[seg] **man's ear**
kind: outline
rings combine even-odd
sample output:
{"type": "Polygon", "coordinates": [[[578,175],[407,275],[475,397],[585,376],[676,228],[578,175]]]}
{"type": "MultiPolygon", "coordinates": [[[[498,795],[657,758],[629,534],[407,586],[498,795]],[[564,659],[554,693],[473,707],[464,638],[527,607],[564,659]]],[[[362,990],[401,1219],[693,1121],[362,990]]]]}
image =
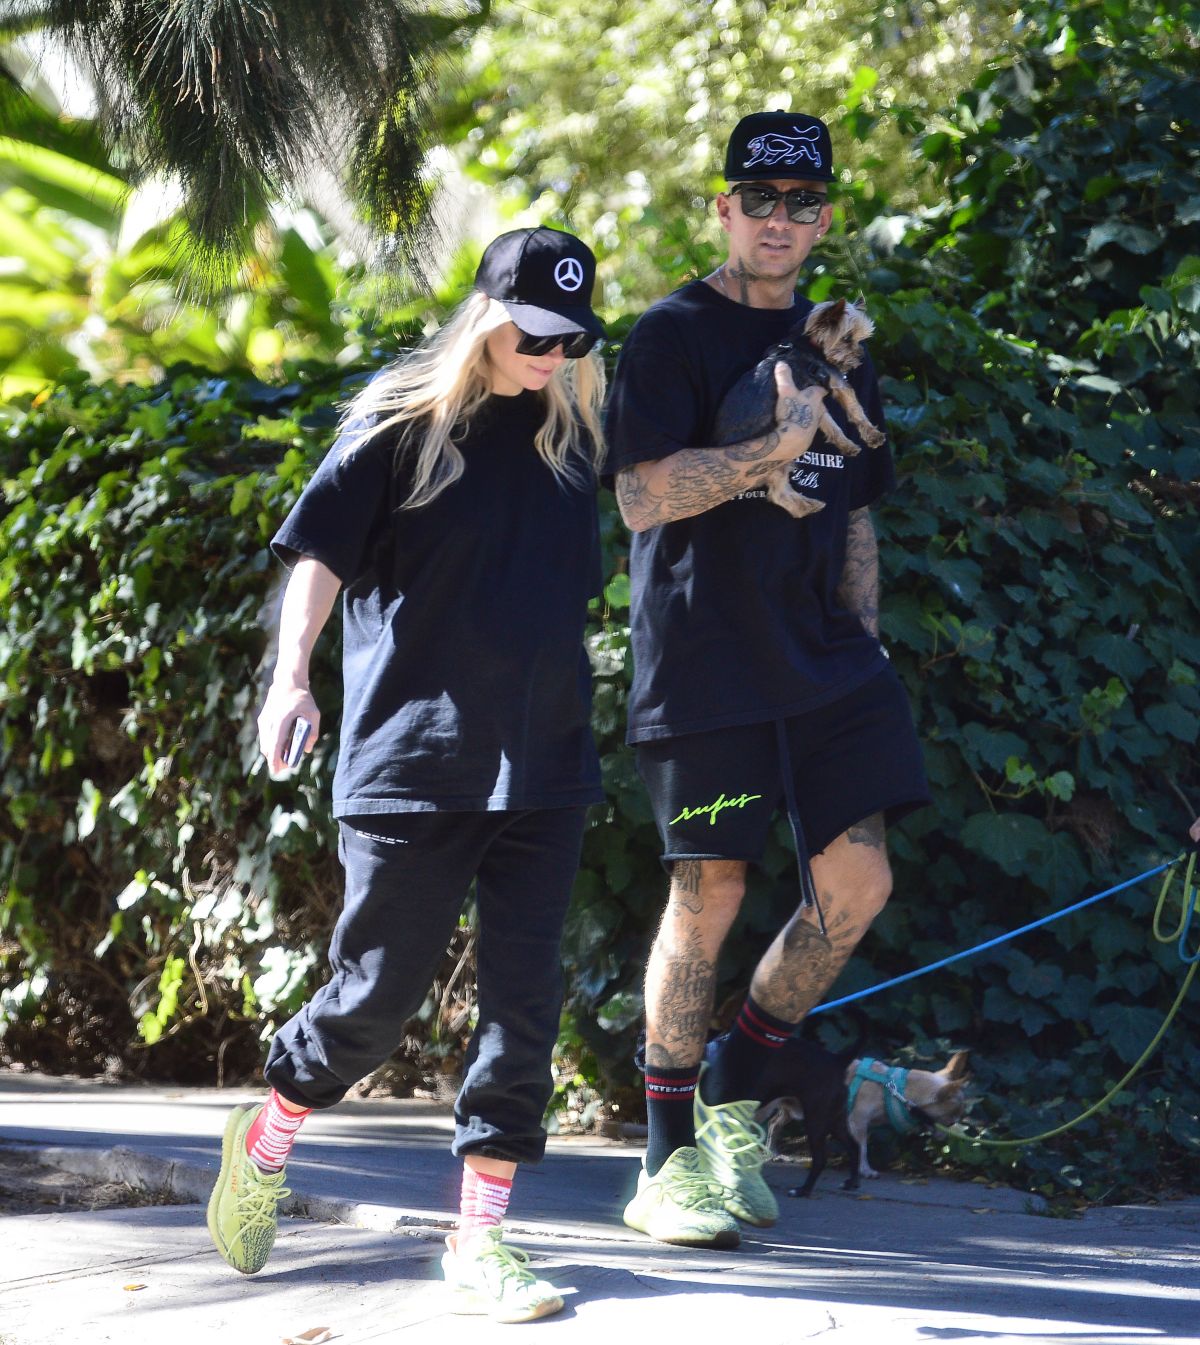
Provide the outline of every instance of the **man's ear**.
{"type": "Polygon", "coordinates": [[[726,233],[730,231],[730,218],[733,205],[732,196],[721,190],[716,197],[716,211],[718,219],[726,233]]]}

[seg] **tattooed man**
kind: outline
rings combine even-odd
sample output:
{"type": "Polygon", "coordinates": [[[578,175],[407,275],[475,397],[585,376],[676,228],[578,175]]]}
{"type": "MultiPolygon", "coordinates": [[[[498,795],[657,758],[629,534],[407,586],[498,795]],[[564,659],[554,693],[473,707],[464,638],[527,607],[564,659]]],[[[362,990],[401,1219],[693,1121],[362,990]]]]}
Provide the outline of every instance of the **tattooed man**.
{"type": "MultiPolygon", "coordinates": [[[[628,730],[655,810],[671,887],[646,976],[648,1153],[625,1223],[667,1243],[728,1247],[739,1240],[739,1221],[765,1227],[778,1217],[774,1198],[762,1178],[763,1134],[753,1120],[759,1071],[833,981],[891,892],[884,826],[927,801],[927,787],[906,696],[879,641],[877,548],[869,507],[895,482],[887,446],[846,458],[815,433],[815,395],[782,385],[774,439],[712,448],[712,421],[726,391],[812,307],[795,289],[802,264],[829,227],[830,140],[823,122],[802,114],[760,113],[740,121],[729,142],[725,171],[731,185],[716,198],[729,255],[716,270],[656,303],[636,324],[622,352],[609,414],[610,461],[623,518],[634,533],[632,555],[634,676],[628,730]],[[719,953],[743,899],[747,864],[759,860],[773,817],[780,810],[790,818],[798,854],[803,899],[758,964],[735,1027],[703,1067],[719,953]],[[760,478],[798,443],[791,480],[826,507],[801,520],[767,500],[760,478]]],[[[866,358],[851,380],[871,421],[883,426],[875,373],[866,358]]]]}

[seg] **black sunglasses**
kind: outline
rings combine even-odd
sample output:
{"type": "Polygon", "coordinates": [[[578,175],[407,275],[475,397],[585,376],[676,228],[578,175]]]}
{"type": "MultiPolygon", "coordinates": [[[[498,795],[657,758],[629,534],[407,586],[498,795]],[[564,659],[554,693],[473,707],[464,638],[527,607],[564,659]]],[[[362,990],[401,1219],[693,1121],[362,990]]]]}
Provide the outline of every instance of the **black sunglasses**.
{"type": "Polygon", "coordinates": [[[519,338],[516,348],[517,353],[530,356],[545,356],[561,344],[565,358],[572,359],[579,359],[587,356],[598,343],[598,339],[589,333],[585,332],[539,336],[528,334],[518,328],[519,338]]]}
{"type": "Polygon", "coordinates": [[[817,223],[821,210],[829,202],[826,195],[805,189],[795,189],[781,192],[767,185],[739,183],[730,188],[730,195],[738,194],[743,214],[752,218],[768,218],[773,212],[778,202],[783,199],[788,218],[793,222],[805,224],[817,223]]]}

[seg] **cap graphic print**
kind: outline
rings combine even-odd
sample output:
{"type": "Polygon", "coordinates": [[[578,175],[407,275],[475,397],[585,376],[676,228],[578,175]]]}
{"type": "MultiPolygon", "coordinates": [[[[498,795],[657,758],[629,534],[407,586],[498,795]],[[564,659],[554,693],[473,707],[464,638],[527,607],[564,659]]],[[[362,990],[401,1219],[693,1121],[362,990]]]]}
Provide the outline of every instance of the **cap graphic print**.
{"type": "Polygon", "coordinates": [[[781,163],[792,165],[806,159],[816,168],[823,167],[819,148],[820,130],[814,126],[805,130],[793,126],[791,135],[774,132],[765,133],[753,138],[747,147],[751,156],[744,161],[743,167],[771,166],[781,163]]]}
{"type": "Polygon", "coordinates": [[[535,336],[561,335],[586,332],[600,339],[605,331],[589,305],[595,282],[596,263],[593,253],[582,241],[565,231],[544,227],[514,230],[499,236],[485,250],[475,277],[475,287],[504,305],[512,321],[525,333],[535,336]]]}
{"type": "Polygon", "coordinates": [[[569,292],[573,292],[579,289],[584,280],[583,268],[579,260],[574,257],[565,257],[556,264],[554,271],[554,277],[560,288],[569,292]]]}
{"type": "Polygon", "coordinates": [[[771,112],[753,114],[742,119],[735,128],[727,147],[725,174],[729,180],[749,177],[770,178],[789,178],[825,181],[834,180],[831,143],[828,128],[820,119],[800,113],[771,112]]]}

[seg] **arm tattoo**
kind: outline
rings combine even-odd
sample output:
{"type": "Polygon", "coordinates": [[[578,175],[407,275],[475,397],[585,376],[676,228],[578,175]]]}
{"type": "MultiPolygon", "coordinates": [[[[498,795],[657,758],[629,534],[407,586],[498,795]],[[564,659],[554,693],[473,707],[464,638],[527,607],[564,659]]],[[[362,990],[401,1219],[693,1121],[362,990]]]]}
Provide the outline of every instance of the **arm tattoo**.
{"type": "MultiPolygon", "coordinates": [[[[624,522],[635,531],[699,514],[729,500],[788,459],[783,435],[777,426],[759,438],[715,448],[684,448],[659,461],[621,469],[616,478],[616,495],[624,522]]],[[[791,399],[792,404],[779,421],[807,429],[814,420],[809,406],[791,399]]]]}
{"type": "Polygon", "coordinates": [[[863,508],[851,511],[847,529],[846,556],[838,591],[838,598],[848,610],[859,616],[865,629],[878,639],[879,633],[879,575],[877,542],[869,510],[863,508]]]}

